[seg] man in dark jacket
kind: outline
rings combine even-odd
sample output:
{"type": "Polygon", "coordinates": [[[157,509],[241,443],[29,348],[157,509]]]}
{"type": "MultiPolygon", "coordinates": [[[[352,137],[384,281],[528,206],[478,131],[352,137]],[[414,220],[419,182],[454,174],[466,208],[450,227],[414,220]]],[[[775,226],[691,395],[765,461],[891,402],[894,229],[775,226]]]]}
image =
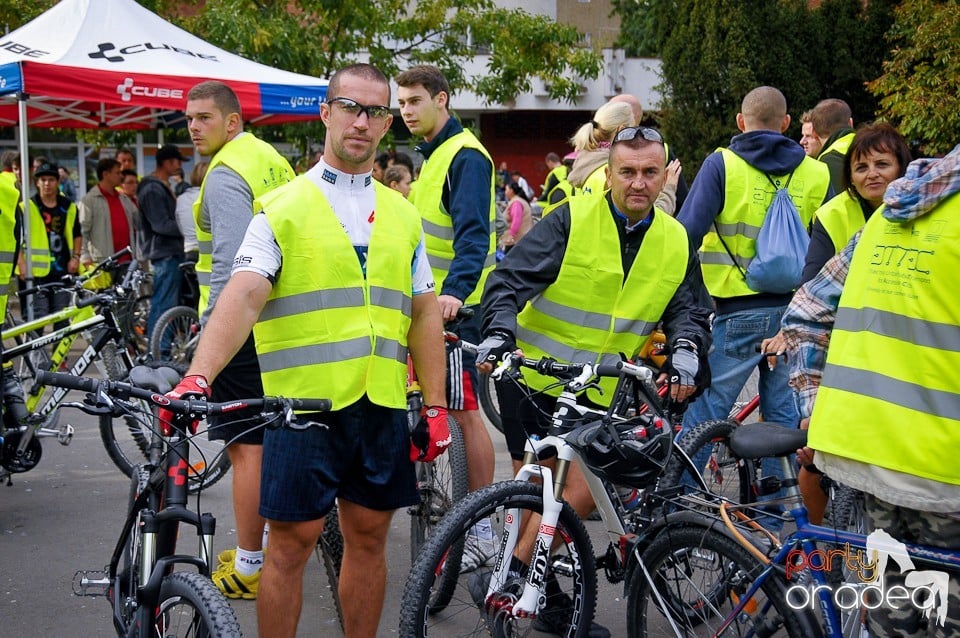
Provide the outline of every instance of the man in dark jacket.
{"type": "Polygon", "coordinates": [[[177,146],[169,144],[160,148],[156,155],[156,170],[140,182],[136,193],[141,213],[140,239],[144,257],[151,261],[153,276],[153,292],[148,320],[148,332],[152,332],[155,323],[163,312],[179,303],[181,273],[179,267],[183,260],[183,237],[176,222],[176,198],[169,184],[170,176],[181,168],[181,162],[190,160],[181,154],[177,146]]]}
{"type": "MultiPolygon", "coordinates": [[[[641,349],[660,320],[670,346],[671,397],[680,401],[688,399],[707,377],[698,355],[708,352],[710,300],[705,289],[696,252],[679,223],[654,205],[664,182],[666,155],[661,135],[653,129],[632,126],[619,132],[611,145],[606,173],[608,190],[604,196],[573,196],[535,226],[489,276],[483,298],[483,340],[476,359],[487,367],[518,346],[529,357],[549,356],[564,361],[589,355],[597,361],[619,360],[619,349],[634,357],[641,349]]],[[[525,372],[523,386],[510,380],[496,385],[507,445],[516,470],[520,464],[527,435],[544,436],[557,399],[549,394],[552,379],[525,372]]],[[[535,630],[566,636],[571,614],[570,602],[551,585],[552,574],[547,574],[547,605],[540,611],[535,630]]],[[[567,475],[564,498],[583,517],[596,507],[577,463],[567,475]]],[[[530,528],[521,538],[516,556],[530,556],[537,530],[530,528]]],[[[597,405],[610,401],[610,391],[600,396],[588,393],[581,400],[597,405]]],[[[587,632],[591,638],[611,635],[596,623],[587,632]]],[[[522,575],[528,567],[516,558],[510,568],[522,575]]]]}
{"type": "Polygon", "coordinates": [[[810,113],[811,124],[821,144],[821,150],[817,158],[829,167],[831,185],[835,193],[843,192],[843,168],[848,150],[855,134],[853,127],[852,112],[849,106],[845,101],[835,98],[829,98],[819,102],[810,113]]]}

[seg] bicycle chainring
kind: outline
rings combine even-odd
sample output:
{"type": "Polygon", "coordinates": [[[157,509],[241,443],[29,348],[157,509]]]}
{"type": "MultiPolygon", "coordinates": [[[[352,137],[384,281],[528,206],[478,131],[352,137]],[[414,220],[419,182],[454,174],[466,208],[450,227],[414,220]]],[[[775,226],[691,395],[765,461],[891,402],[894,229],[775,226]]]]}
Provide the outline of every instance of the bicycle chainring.
{"type": "Polygon", "coordinates": [[[42,447],[40,441],[35,437],[31,439],[23,453],[18,455],[18,449],[23,432],[15,430],[6,432],[3,436],[2,450],[0,448],[0,464],[11,473],[24,473],[36,467],[42,455],[42,447]]]}

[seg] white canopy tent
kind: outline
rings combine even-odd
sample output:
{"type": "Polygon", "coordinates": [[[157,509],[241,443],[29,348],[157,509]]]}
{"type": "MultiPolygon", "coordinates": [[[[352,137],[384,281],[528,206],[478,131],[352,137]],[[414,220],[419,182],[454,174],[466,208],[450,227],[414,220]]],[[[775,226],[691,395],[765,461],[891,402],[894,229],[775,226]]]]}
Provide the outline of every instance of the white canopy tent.
{"type": "Polygon", "coordinates": [[[326,80],[280,70],[241,57],[218,48],[160,18],[132,0],[64,0],[29,23],[0,38],[0,126],[18,126],[23,176],[28,180],[28,127],[140,129],[164,128],[182,121],[187,92],[197,83],[211,78],[229,84],[239,96],[245,122],[256,124],[272,124],[319,119],[319,105],[326,96],[326,80]]]}

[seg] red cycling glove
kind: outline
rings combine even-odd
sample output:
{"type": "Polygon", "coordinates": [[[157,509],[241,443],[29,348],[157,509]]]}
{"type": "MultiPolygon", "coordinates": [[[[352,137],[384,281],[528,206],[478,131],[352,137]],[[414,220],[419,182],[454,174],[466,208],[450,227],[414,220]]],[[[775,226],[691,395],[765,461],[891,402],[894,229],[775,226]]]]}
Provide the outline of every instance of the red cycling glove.
{"type": "MultiPolygon", "coordinates": [[[[211,390],[205,377],[201,375],[190,375],[183,378],[176,387],[165,395],[169,399],[177,400],[198,399],[210,399],[211,390]]],[[[163,436],[171,435],[171,426],[188,418],[184,415],[178,415],[165,408],[159,408],[158,417],[163,436]]],[[[191,419],[188,424],[191,433],[195,434],[199,423],[199,419],[191,419]]]]}
{"type": "Polygon", "coordinates": [[[431,462],[443,453],[451,443],[451,437],[448,422],[449,417],[446,407],[427,406],[422,412],[420,421],[411,433],[410,459],[414,462],[431,462]]]}

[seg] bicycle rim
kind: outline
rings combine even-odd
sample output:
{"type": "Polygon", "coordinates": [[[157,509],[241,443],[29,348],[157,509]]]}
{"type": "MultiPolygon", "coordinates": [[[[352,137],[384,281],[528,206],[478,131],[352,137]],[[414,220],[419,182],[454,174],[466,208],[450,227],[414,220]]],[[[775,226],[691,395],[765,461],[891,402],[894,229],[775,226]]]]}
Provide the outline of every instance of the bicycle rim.
{"type": "Polygon", "coordinates": [[[160,598],[155,614],[151,635],[163,636],[165,638],[226,638],[240,635],[240,627],[235,615],[228,602],[209,579],[196,573],[178,572],[164,577],[161,587],[160,598]]]}
{"type": "Polygon", "coordinates": [[[498,431],[503,432],[503,425],[499,407],[499,403],[496,391],[495,382],[488,373],[480,373],[479,377],[478,396],[483,413],[490,422],[498,431]]]}
{"type": "Polygon", "coordinates": [[[177,306],[166,311],[159,317],[149,340],[149,350],[154,360],[168,360],[187,367],[191,361],[197,344],[199,340],[199,323],[197,311],[187,306],[177,306]]]}
{"type": "MultiPolygon", "coordinates": [[[[488,518],[494,531],[497,549],[505,521],[519,519],[539,527],[539,514],[542,510],[542,492],[540,486],[523,482],[509,481],[488,486],[469,494],[447,514],[423,548],[413,566],[403,595],[400,634],[404,636],[522,636],[532,634],[539,619],[515,617],[511,607],[521,592],[525,581],[519,574],[511,574],[488,595],[488,587],[497,558],[493,555],[485,565],[471,572],[459,573],[459,561],[451,561],[450,557],[463,543],[477,521],[488,518]],[[439,587],[451,582],[452,586],[449,598],[441,607],[434,604],[439,587]]],[[[556,602],[565,599],[569,604],[566,612],[540,609],[539,614],[555,624],[573,624],[568,636],[586,636],[593,618],[596,599],[596,568],[589,538],[582,522],[566,503],[556,527],[556,546],[547,564],[548,607],[556,608],[556,602]]]]}
{"type": "Polygon", "coordinates": [[[455,422],[450,424],[451,442],[446,452],[430,463],[415,463],[420,500],[420,505],[410,508],[411,520],[411,563],[415,560],[419,551],[441,519],[453,505],[465,496],[468,490],[467,461],[466,452],[461,429],[455,422]]]}
{"type": "Polygon", "coordinates": [[[763,569],[757,560],[735,541],[719,532],[696,526],[676,526],[661,530],[642,556],[628,585],[628,604],[627,613],[628,635],[632,638],[668,636],[698,637],[705,636],[752,636],[804,638],[818,634],[817,628],[786,604],[786,588],[778,572],[771,574],[724,630],[725,620],[748,590],[763,569]]]}

